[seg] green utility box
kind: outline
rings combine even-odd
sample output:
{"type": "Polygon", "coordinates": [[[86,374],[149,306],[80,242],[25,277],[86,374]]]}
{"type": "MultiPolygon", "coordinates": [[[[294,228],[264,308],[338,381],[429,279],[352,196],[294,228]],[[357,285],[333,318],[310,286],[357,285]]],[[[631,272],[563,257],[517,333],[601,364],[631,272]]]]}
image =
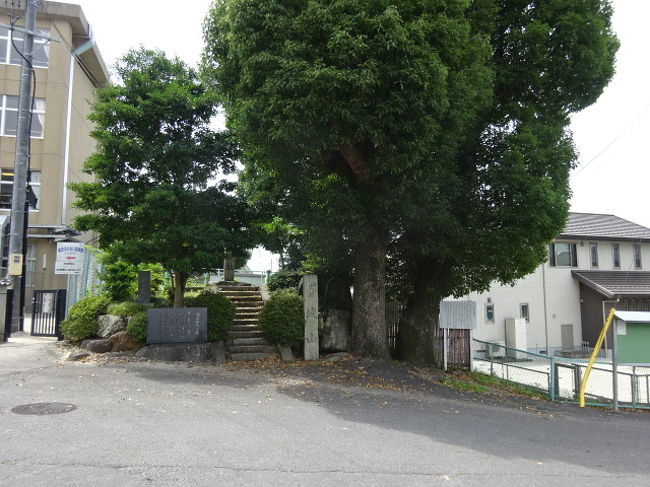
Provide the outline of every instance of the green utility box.
{"type": "Polygon", "coordinates": [[[650,312],[620,311],[616,311],[614,315],[614,333],[616,333],[616,347],[617,351],[616,356],[617,362],[623,364],[650,364],[650,312]]]}

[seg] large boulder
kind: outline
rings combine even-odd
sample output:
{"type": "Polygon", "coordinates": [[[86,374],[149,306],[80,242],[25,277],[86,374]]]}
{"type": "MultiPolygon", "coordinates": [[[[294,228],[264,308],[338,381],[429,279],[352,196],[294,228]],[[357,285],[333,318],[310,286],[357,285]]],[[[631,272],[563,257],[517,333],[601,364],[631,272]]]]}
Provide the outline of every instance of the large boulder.
{"type": "Polygon", "coordinates": [[[141,343],[135,340],[131,337],[124,331],[121,331],[109,337],[109,339],[113,345],[112,351],[114,352],[137,351],[142,347],[141,343]]]}
{"type": "Polygon", "coordinates": [[[348,351],[350,334],[351,312],[347,310],[339,309],[330,309],[325,313],[321,314],[319,324],[321,333],[320,342],[320,347],[322,351],[328,351],[332,352],[339,351],[348,351]]]}
{"type": "Polygon", "coordinates": [[[107,338],[121,331],[125,330],[126,326],[126,321],[122,317],[113,315],[100,315],[98,318],[98,328],[97,335],[103,338],[107,338]]]}
{"type": "Polygon", "coordinates": [[[93,353],[104,353],[111,352],[113,347],[113,343],[107,339],[86,339],[81,342],[80,347],[93,353]]]}

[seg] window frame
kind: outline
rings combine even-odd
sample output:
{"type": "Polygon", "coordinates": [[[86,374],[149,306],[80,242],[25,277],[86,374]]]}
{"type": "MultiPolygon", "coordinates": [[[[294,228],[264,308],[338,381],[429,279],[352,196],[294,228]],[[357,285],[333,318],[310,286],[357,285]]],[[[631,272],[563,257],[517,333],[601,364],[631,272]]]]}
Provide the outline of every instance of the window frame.
{"type": "MultiPolygon", "coordinates": [[[[36,28],[35,31],[37,35],[34,38],[34,53],[37,53],[39,48],[42,46],[46,54],[46,59],[45,63],[39,59],[32,59],[33,68],[39,68],[46,69],[49,67],[50,53],[50,41],[43,37],[39,37],[38,34],[42,36],[50,36],[50,29],[36,28]]],[[[0,27],[0,41],[6,41],[6,46],[4,52],[0,52],[0,64],[16,66],[20,66],[22,62],[12,62],[12,55],[14,51],[11,40],[12,36],[10,29],[6,28],[0,27]],[[6,34],[2,31],[6,29],[6,34]],[[5,60],[2,61],[3,56],[5,60]]],[[[13,39],[19,49],[24,42],[24,32],[14,31],[13,39]]],[[[25,26],[16,26],[23,28],[25,26]]],[[[1,46],[0,51],[2,51],[1,46]]]]}
{"type": "Polygon", "coordinates": [[[633,244],[633,261],[634,269],[637,270],[642,270],[642,261],[641,248],[641,244],[633,244]]]}
{"type": "Polygon", "coordinates": [[[619,270],[621,269],[620,243],[612,243],[611,245],[612,261],[612,269],[619,270]]]}
{"type": "MultiPolygon", "coordinates": [[[[14,177],[13,168],[0,168],[0,188],[3,184],[11,188],[10,196],[11,195],[7,206],[3,206],[4,204],[0,198],[0,211],[10,211],[11,207],[11,198],[13,195],[13,191],[14,177]],[[10,182],[4,179],[4,176],[9,173],[11,174],[11,178],[10,182]]],[[[36,207],[29,206],[29,212],[38,212],[40,209],[40,197],[42,182],[40,170],[30,170],[31,175],[33,180],[34,175],[38,173],[38,177],[36,181],[31,180],[29,184],[37,198],[36,207]]]]}
{"type": "Polygon", "coordinates": [[[485,323],[488,324],[494,324],[496,323],[495,316],[495,310],[494,303],[485,303],[485,323]],[[489,317],[490,313],[490,309],[491,311],[491,318],[489,317]]]}
{"type": "Polygon", "coordinates": [[[575,242],[565,241],[560,241],[556,242],[552,242],[549,246],[549,267],[568,268],[578,268],[577,248],[577,244],[575,242]],[[567,245],[569,248],[569,265],[557,265],[557,255],[556,246],[559,245],[567,245]]]}
{"type": "MultiPolygon", "coordinates": [[[[18,106],[18,95],[10,95],[4,94],[0,96],[0,136],[9,137],[16,137],[16,134],[7,134],[6,130],[7,113],[9,112],[16,113],[16,118],[17,120],[18,106]],[[9,108],[7,102],[10,97],[16,99],[16,108],[9,108]]],[[[30,139],[44,139],[45,120],[44,119],[46,112],[45,98],[36,98],[33,111],[31,109],[32,116],[37,115],[43,115],[42,131],[38,135],[34,135],[33,126],[30,135],[30,139]],[[43,108],[36,108],[40,104],[43,108]]]]}
{"type": "Polygon", "coordinates": [[[530,307],[529,303],[520,303],[519,306],[519,317],[523,319],[525,319],[526,323],[530,323],[530,307]],[[526,310],[524,314],[524,309],[526,310]]]}
{"type": "Polygon", "coordinates": [[[599,267],[598,242],[590,242],[589,244],[590,262],[590,268],[593,269],[598,269],[599,267]]]}

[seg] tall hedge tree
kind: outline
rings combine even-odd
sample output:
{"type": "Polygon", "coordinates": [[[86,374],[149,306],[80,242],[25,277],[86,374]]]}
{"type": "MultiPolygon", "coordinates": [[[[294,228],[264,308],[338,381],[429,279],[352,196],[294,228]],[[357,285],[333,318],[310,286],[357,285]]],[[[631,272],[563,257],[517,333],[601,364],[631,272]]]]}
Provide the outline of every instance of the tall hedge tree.
{"type": "Polygon", "coordinates": [[[238,149],[229,132],[213,132],[208,125],[215,112],[215,101],[198,79],[196,72],[178,59],[167,59],[163,53],[142,48],[126,54],[116,66],[121,83],[99,89],[90,117],[97,127],[91,132],[97,143],[97,151],[85,162],[84,171],[95,176],[96,182],[70,184],[77,195],[76,207],[91,212],[77,218],[75,224],[81,230],[99,231],[101,247],[110,247],[113,254],[135,264],[143,262],[160,263],[173,274],[175,287],[174,307],[182,307],[185,285],[191,273],[210,271],[221,266],[225,247],[236,255],[244,255],[248,245],[249,211],[247,205],[232,194],[233,184],[214,182],[219,173],[233,171],[238,149]]]}
{"type": "Polygon", "coordinates": [[[492,73],[485,66],[490,47],[485,36],[474,35],[464,14],[464,0],[391,2],[370,0],[300,1],[296,2],[269,0],[253,3],[241,0],[216,1],[206,23],[206,71],[219,85],[231,126],[254,157],[261,157],[283,177],[292,178],[296,165],[307,165],[322,176],[327,185],[346,195],[345,209],[340,215],[348,232],[346,237],[354,250],[354,291],[352,347],[358,353],[388,358],[384,309],[385,257],[392,230],[400,217],[400,191],[394,181],[405,169],[425,162],[432,150],[450,151],[457,135],[446,131],[445,124],[463,126],[471,120],[477,107],[488,105],[492,73]]]}
{"type": "Polygon", "coordinates": [[[610,10],[606,0],[398,0],[264,0],[253,4],[243,0],[217,0],[206,21],[206,72],[223,96],[231,127],[242,139],[249,154],[285,182],[288,189],[297,188],[296,173],[310,179],[314,206],[332,202],[341,221],[342,239],[354,255],[353,349],[377,357],[388,357],[384,314],[385,258],[391,242],[397,249],[406,282],[425,293],[412,296],[412,314],[405,329],[403,356],[421,362],[418,350],[431,345],[431,320],[423,320],[421,310],[436,311],[433,304],[447,292],[481,288],[492,278],[511,280],[541,261],[543,245],[561,226],[566,215],[567,178],[575,154],[565,129],[569,113],[594,102],[611,76],[617,43],[610,30],[610,10]],[[481,255],[481,249],[500,249],[494,256],[481,255]],[[521,203],[524,197],[539,198],[535,203],[521,203]]]}

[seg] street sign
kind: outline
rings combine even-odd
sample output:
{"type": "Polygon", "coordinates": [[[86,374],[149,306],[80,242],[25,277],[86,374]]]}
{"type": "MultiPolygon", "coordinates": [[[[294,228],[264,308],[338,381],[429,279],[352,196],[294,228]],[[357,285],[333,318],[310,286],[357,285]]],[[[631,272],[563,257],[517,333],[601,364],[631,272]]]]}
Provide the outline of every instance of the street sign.
{"type": "Polygon", "coordinates": [[[55,265],[55,274],[82,274],[84,259],[86,251],[84,243],[68,242],[59,242],[57,245],[57,251],[55,265]]]}

